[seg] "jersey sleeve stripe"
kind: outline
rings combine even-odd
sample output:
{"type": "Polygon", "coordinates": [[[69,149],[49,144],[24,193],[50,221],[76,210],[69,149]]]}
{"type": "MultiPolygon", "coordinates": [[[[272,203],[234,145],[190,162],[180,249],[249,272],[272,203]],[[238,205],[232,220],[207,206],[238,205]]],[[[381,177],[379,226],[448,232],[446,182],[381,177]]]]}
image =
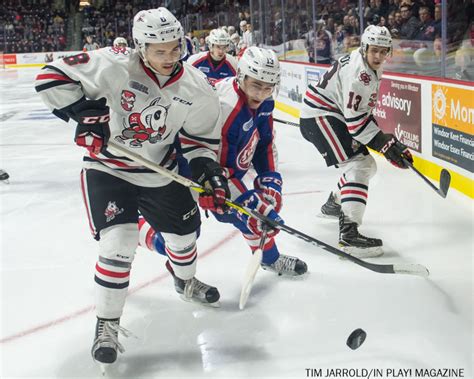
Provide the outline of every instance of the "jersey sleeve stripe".
{"type": "MultiPolygon", "coordinates": [[[[243,104],[242,99],[241,101],[240,97],[235,107],[230,114],[224,124],[222,129],[221,136],[227,136],[230,128],[240,112],[243,104]]],[[[227,160],[228,159],[229,147],[226,137],[222,137],[221,144],[220,164],[224,167],[229,166],[227,160]]]]}
{"type": "Polygon", "coordinates": [[[217,145],[220,143],[220,139],[211,139],[209,138],[199,137],[191,135],[182,129],[181,128],[180,133],[182,135],[190,139],[203,142],[211,145],[213,144],[217,145]]]}
{"type": "Polygon", "coordinates": [[[320,97],[326,101],[328,103],[334,106],[335,107],[337,107],[336,103],[332,100],[326,96],[324,95],[320,92],[314,87],[311,85],[309,85],[308,88],[308,90],[312,91],[314,94],[320,97]]]}
{"type": "Polygon", "coordinates": [[[68,84],[72,84],[76,85],[76,84],[70,81],[66,81],[56,80],[47,83],[35,86],[35,90],[38,92],[41,92],[47,89],[55,87],[62,85],[68,84]]]}
{"type": "Polygon", "coordinates": [[[329,110],[334,111],[338,109],[332,106],[327,102],[310,93],[308,90],[305,95],[319,104],[324,106],[328,108],[329,110]]]}

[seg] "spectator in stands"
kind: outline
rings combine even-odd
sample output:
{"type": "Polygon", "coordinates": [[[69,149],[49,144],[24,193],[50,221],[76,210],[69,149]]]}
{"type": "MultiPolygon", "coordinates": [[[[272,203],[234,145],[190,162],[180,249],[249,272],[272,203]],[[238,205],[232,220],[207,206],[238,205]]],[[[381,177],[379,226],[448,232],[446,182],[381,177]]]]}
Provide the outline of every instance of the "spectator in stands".
{"type": "Polygon", "coordinates": [[[406,4],[402,4],[400,8],[401,15],[402,19],[402,23],[400,31],[400,38],[410,40],[414,39],[420,27],[420,23],[415,16],[412,15],[412,10],[411,5],[406,4]]]}
{"type": "Polygon", "coordinates": [[[400,32],[403,22],[402,16],[400,11],[395,11],[394,14],[393,26],[389,28],[389,30],[391,34],[394,39],[400,38],[400,32]]]}
{"type": "Polygon", "coordinates": [[[332,38],[331,34],[326,30],[326,25],[324,20],[318,20],[316,27],[316,38],[315,42],[316,52],[316,56],[315,63],[322,64],[331,64],[333,59],[333,55],[332,38]]]}
{"type": "Polygon", "coordinates": [[[240,20],[239,29],[239,34],[242,38],[244,34],[247,30],[247,22],[246,20],[242,20],[241,22],[240,20]]]}
{"type": "Polygon", "coordinates": [[[230,42],[228,53],[233,56],[237,56],[240,50],[239,45],[240,40],[240,36],[236,33],[235,33],[231,35],[231,44],[230,42]]]}
{"type": "Polygon", "coordinates": [[[252,25],[248,23],[244,26],[246,26],[246,30],[243,34],[242,38],[243,42],[246,46],[247,47],[253,46],[254,44],[254,38],[252,26],[252,25]]]}
{"type": "Polygon", "coordinates": [[[100,48],[99,44],[94,41],[94,37],[92,35],[88,35],[87,37],[86,35],[86,42],[83,47],[83,51],[89,51],[96,50],[100,48]]]}
{"type": "Polygon", "coordinates": [[[419,12],[419,17],[421,22],[420,27],[415,37],[416,40],[430,41],[434,41],[436,35],[440,35],[440,30],[437,30],[435,26],[436,26],[435,22],[431,15],[429,7],[420,7],[419,12]]]}

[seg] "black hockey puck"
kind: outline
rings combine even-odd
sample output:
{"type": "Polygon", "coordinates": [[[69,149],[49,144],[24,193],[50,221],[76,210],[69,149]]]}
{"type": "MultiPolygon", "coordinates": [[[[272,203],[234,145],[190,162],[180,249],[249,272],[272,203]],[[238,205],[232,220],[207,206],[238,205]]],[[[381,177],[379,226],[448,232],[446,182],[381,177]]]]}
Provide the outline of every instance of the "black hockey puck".
{"type": "Polygon", "coordinates": [[[366,338],[366,332],[362,329],[358,329],[354,330],[349,336],[346,342],[347,346],[353,350],[357,349],[358,348],[362,345],[366,338]]]}

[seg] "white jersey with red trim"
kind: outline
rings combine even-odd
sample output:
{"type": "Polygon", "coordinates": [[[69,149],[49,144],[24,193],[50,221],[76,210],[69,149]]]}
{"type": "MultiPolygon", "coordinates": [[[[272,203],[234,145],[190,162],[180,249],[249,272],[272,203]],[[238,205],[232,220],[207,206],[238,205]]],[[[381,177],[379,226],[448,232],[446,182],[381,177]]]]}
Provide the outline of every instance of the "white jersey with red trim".
{"type": "Polygon", "coordinates": [[[342,57],[321,77],[317,85],[309,85],[304,97],[304,103],[301,113],[301,118],[310,118],[324,116],[333,116],[345,123],[349,132],[354,139],[365,145],[380,131],[372,112],[376,105],[382,72],[381,68],[375,71],[370,68],[362,55],[361,50],[357,49],[350,54],[342,57]]]}
{"type": "MultiPolygon", "coordinates": [[[[188,160],[198,157],[208,157],[216,161],[220,135],[218,123],[220,110],[218,98],[215,90],[200,71],[185,63],[171,77],[164,85],[160,84],[155,74],[145,66],[135,51],[129,49],[109,47],[92,52],[83,53],[48,64],[36,78],[36,89],[46,104],[58,117],[69,120],[65,110],[73,104],[87,98],[93,100],[105,97],[110,110],[110,139],[154,162],[177,172],[176,150],[179,143],[177,135],[180,130],[185,131],[187,138],[185,144],[188,160]]],[[[84,158],[84,167],[97,169],[121,178],[136,185],[148,187],[165,186],[170,180],[126,158],[115,156],[106,150],[102,153],[97,155],[87,152],[84,158]]]]}

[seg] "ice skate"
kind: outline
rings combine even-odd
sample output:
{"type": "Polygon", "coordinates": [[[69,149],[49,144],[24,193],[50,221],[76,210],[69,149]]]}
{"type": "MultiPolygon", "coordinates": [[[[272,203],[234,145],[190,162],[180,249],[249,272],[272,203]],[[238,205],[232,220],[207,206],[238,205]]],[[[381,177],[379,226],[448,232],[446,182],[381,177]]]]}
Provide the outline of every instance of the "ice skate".
{"type": "Polygon", "coordinates": [[[115,362],[117,358],[117,350],[122,354],[125,350],[122,345],[118,340],[118,335],[119,333],[126,337],[130,336],[130,332],[119,326],[120,319],[109,319],[97,318],[95,337],[91,351],[92,356],[94,360],[101,365],[103,375],[107,366],[115,362]]]}
{"type": "Polygon", "coordinates": [[[280,254],[279,258],[273,263],[269,265],[262,263],[261,265],[262,269],[270,271],[276,273],[280,276],[298,276],[302,275],[307,272],[307,266],[305,262],[295,257],[280,254]]]}
{"type": "Polygon", "coordinates": [[[1,169],[0,170],[0,182],[4,183],[5,184],[9,184],[9,174],[5,171],[1,169]]]}
{"type": "Polygon", "coordinates": [[[348,223],[344,221],[344,216],[341,212],[340,221],[339,245],[343,251],[357,258],[369,258],[383,255],[382,245],[383,244],[381,239],[366,237],[359,233],[357,223],[352,222],[348,223]]]}
{"type": "Polygon", "coordinates": [[[218,289],[202,282],[194,277],[190,279],[186,280],[181,279],[176,276],[168,260],[166,266],[168,270],[173,276],[175,288],[176,292],[181,295],[181,298],[186,301],[199,303],[206,306],[219,307],[220,305],[219,301],[220,295],[218,289]]]}
{"type": "Polygon", "coordinates": [[[335,195],[331,192],[328,199],[325,204],[324,203],[321,207],[321,212],[318,217],[334,219],[338,219],[341,213],[341,205],[336,203],[335,195]]]}

